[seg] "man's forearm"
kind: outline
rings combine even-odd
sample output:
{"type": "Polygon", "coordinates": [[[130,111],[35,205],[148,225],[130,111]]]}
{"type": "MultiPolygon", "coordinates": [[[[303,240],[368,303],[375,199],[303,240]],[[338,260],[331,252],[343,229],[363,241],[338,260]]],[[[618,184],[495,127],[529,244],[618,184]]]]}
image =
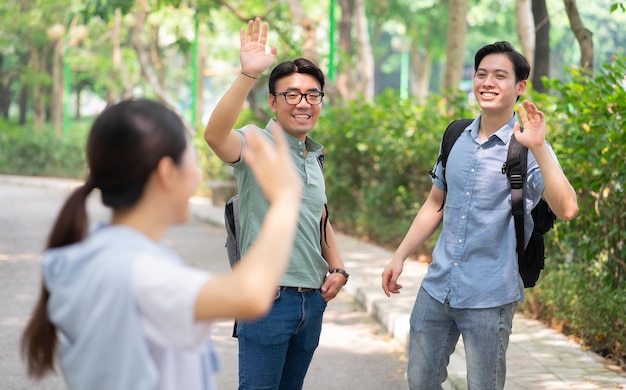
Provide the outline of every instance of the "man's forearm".
{"type": "Polygon", "coordinates": [[[208,144],[212,147],[223,142],[236,123],[246,99],[255,81],[256,80],[239,73],[235,81],[220,100],[214,109],[205,128],[205,138],[208,144]]]}

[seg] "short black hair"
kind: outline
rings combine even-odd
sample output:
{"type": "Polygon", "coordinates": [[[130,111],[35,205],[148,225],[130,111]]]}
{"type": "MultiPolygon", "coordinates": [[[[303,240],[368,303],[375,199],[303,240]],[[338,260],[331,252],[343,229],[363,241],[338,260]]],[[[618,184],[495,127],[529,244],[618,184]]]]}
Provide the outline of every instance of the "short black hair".
{"type": "Polygon", "coordinates": [[[277,65],[271,72],[268,85],[270,94],[276,94],[276,89],[275,91],[277,80],[295,73],[299,73],[311,75],[317,80],[320,85],[321,91],[323,92],[325,82],[325,78],[324,74],[319,67],[309,60],[304,58],[298,58],[292,61],[285,61],[277,65]]]}
{"type": "Polygon", "coordinates": [[[526,58],[519,52],[507,41],[501,41],[486,45],[477,51],[474,62],[474,70],[477,71],[479,64],[487,55],[496,54],[505,54],[512,62],[517,83],[522,80],[527,80],[529,76],[531,67],[526,58]]]}

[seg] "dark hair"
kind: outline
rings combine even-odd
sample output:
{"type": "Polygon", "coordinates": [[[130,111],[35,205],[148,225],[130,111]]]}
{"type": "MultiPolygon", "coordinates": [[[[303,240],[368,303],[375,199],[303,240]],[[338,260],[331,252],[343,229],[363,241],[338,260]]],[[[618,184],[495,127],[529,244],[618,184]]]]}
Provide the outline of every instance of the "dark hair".
{"type": "Polygon", "coordinates": [[[323,92],[325,80],[324,74],[319,67],[309,60],[303,58],[299,58],[292,61],[285,61],[277,65],[271,72],[268,85],[270,94],[273,94],[277,91],[275,90],[277,81],[282,78],[295,73],[307,74],[313,76],[318,82],[323,92]]]}
{"type": "MultiPolygon", "coordinates": [[[[103,203],[115,210],[133,206],[140,198],[149,177],[163,157],[170,157],[176,164],[180,163],[188,142],[184,125],[179,116],[159,103],[144,99],[122,101],[104,110],[94,122],[91,128],[86,147],[89,175],[84,185],[76,189],[67,199],[58,216],[48,239],[47,248],[61,247],[80,241],[86,236],[87,227],[86,199],[93,189],[100,188],[103,203]]],[[[47,312],[47,304],[49,293],[42,281],[41,292],[31,318],[22,336],[21,350],[27,361],[28,373],[32,377],[41,378],[49,371],[54,371],[54,358],[58,341],[55,326],[50,322],[47,312]]]]}
{"type": "Polygon", "coordinates": [[[508,41],[501,41],[481,47],[475,55],[474,70],[477,71],[479,65],[485,56],[493,54],[505,54],[512,62],[517,83],[522,80],[527,80],[529,76],[531,67],[526,58],[522,54],[515,50],[513,46],[508,41]]]}

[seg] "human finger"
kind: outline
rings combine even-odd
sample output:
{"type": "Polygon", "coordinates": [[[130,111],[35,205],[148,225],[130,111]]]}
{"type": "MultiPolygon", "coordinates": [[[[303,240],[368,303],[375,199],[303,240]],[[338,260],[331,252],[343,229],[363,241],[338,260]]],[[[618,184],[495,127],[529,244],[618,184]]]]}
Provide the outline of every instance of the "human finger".
{"type": "Polygon", "coordinates": [[[259,37],[261,33],[260,31],[261,29],[261,19],[258,17],[256,17],[253,22],[252,37],[252,42],[257,42],[259,41],[259,37]]]}
{"type": "Polygon", "coordinates": [[[254,20],[249,20],[248,22],[246,38],[246,43],[247,43],[252,40],[254,25],[254,20]]]}
{"type": "Polygon", "coordinates": [[[264,44],[267,42],[268,28],[268,23],[263,23],[261,29],[260,37],[259,42],[264,44]]]}

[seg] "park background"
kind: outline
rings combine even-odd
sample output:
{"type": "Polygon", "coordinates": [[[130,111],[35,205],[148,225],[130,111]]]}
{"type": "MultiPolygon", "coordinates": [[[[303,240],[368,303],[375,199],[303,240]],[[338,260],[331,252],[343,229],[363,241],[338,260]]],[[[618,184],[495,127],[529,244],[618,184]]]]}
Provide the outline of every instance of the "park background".
{"type": "MultiPolygon", "coordinates": [[[[304,56],[318,63],[328,76],[323,113],[312,136],[326,146],[325,171],[330,212],[336,230],[392,249],[400,242],[431,187],[429,171],[435,161],[443,129],[453,119],[476,116],[478,110],[472,98],[473,53],[484,44],[507,39],[528,57],[533,68],[528,95],[547,115],[548,137],[579,197],[580,215],[570,222],[559,222],[546,236],[546,267],[536,287],[527,290],[525,314],[542,320],[579,341],[583,347],[599,353],[626,369],[626,202],[624,198],[626,142],[624,119],[626,112],[626,2],[613,0],[586,1],[564,0],[329,0],[320,2],[237,0],[23,0],[0,3],[0,174],[85,178],[84,144],[91,120],[106,106],[125,98],[148,97],[161,101],[181,114],[197,147],[204,176],[200,193],[222,202],[229,192],[230,173],[203,142],[202,129],[213,107],[239,72],[239,29],[257,15],[270,23],[270,44],[278,47],[279,61],[304,56]]],[[[251,92],[239,124],[265,124],[271,115],[267,108],[267,74],[262,75],[251,92]]],[[[428,262],[434,238],[413,259],[428,262]]]]}

